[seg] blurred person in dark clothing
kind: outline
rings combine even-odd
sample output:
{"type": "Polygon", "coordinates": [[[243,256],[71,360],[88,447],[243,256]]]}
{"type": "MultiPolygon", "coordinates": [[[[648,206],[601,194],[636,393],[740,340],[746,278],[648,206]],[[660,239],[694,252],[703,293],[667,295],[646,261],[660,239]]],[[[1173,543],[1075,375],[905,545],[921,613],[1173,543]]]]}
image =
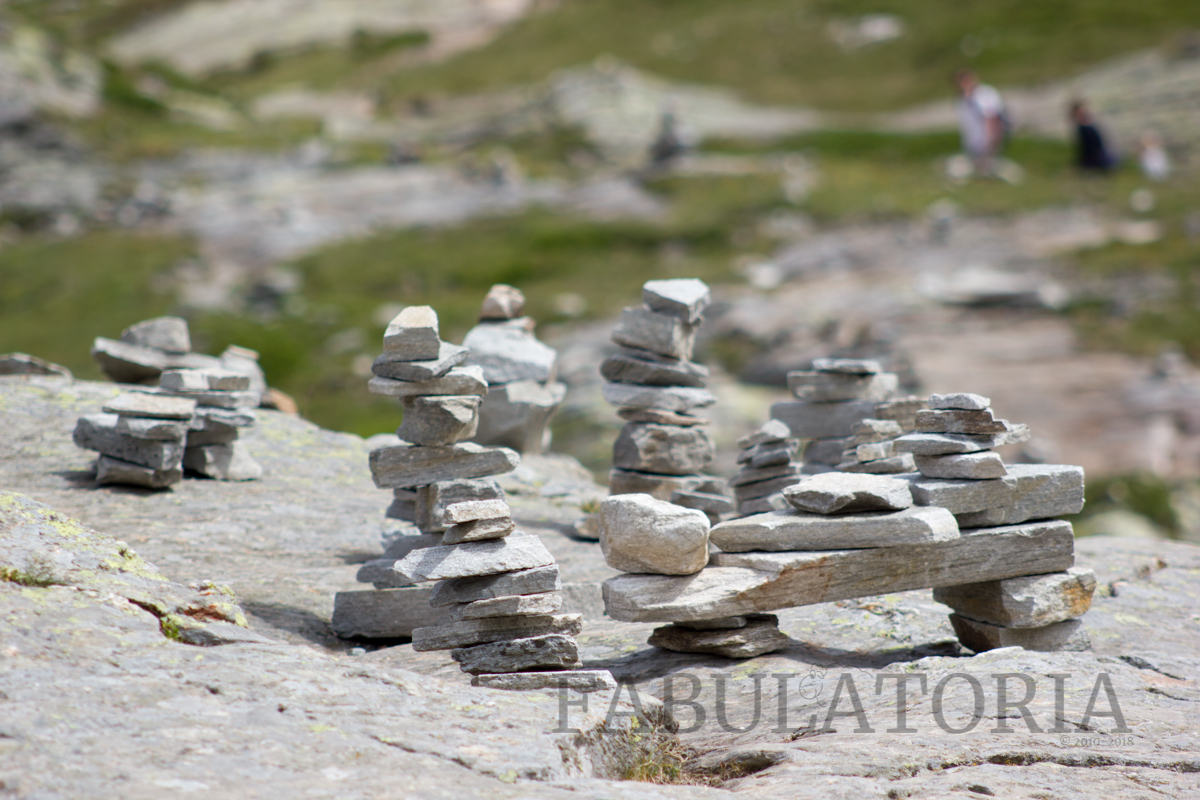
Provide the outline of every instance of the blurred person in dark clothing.
{"type": "Polygon", "coordinates": [[[1107,172],[1116,167],[1116,160],[1107,147],[1090,111],[1082,100],[1071,103],[1069,116],[1076,128],[1077,166],[1085,171],[1107,172]]]}

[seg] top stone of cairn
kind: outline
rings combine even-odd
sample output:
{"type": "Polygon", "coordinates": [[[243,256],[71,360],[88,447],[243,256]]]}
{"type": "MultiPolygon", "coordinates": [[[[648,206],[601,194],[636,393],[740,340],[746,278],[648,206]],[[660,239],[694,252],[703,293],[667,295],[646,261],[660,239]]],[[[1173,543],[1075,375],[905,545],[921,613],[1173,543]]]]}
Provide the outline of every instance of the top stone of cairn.
{"type": "Polygon", "coordinates": [[[967,393],[950,393],[948,394],[930,394],[928,401],[928,407],[933,410],[985,410],[989,408],[991,403],[990,399],[979,394],[967,393]]]}
{"type": "Polygon", "coordinates": [[[865,375],[876,374],[882,372],[882,367],[879,362],[874,360],[858,359],[821,358],[813,360],[812,370],[819,372],[865,375]]]}
{"type": "Polygon", "coordinates": [[[159,317],[135,323],[124,330],[120,337],[121,341],[130,344],[157,349],[168,353],[183,354],[191,351],[190,335],[187,323],[184,319],[177,317],[159,317]]]}
{"type": "Polygon", "coordinates": [[[489,291],[483,301],[478,321],[507,320],[519,317],[525,308],[525,298],[522,292],[514,287],[503,284],[496,284],[489,291]]]}
{"type": "Polygon", "coordinates": [[[644,284],[642,297],[644,305],[651,310],[679,318],[690,324],[697,323],[710,302],[710,291],[706,284],[699,279],[689,278],[685,279],[651,280],[644,284]]]}
{"type": "Polygon", "coordinates": [[[397,355],[409,361],[423,361],[437,359],[441,345],[437,314],[430,306],[411,306],[404,309],[391,321],[384,334],[383,347],[385,353],[397,355]]]}

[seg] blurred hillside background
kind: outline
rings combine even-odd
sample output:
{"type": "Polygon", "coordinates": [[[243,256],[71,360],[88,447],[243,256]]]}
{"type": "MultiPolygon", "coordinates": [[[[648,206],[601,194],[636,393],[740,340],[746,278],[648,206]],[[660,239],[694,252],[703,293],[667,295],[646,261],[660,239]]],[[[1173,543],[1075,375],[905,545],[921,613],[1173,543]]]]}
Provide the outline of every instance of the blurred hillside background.
{"type": "Polygon", "coordinates": [[[618,419],[599,399],[597,367],[615,315],[650,277],[701,277],[715,288],[701,355],[717,372],[719,440],[726,444],[763,420],[787,373],[825,355],[875,356],[903,375],[909,392],[972,391],[990,395],[1000,415],[1032,425],[1035,441],[1009,458],[1084,464],[1090,478],[1084,531],[1200,539],[1200,7],[1184,0],[968,0],[953,5],[916,0],[11,0],[0,7],[0,351],[24,351],[67,366],[80,378],[101,378],[88,353],[94,336],[114,337],[134,321],[172,312],[190,320],[196,349],[217,354],[230,342],[258,350],[270,383],[294,397],[304,415],[325,426],[371,436],[395,425],[395,403],[367,394],[366,377],[385,325],[403,305],[434,305],[446,340],[461,340],[491,284],[511,283],[525,292],[541,338],[560,349],[560,373],[572,390],[555,426],[556,448],[603,470],[618,419]],[[960,171],[951,74],[968,65],[1005,94],[1015,122],[1004,180],[969,178],[960,171]],[[1083,176],[1075,168],[1066,105],[1085,98],[1123,161],[1114,174],[1083,176]],[[1163,137],[1174,168],[1166,180],[1150,181],[1137,169],[1136,144],[1146,130],[1163,137]],[[664,165],[648,163],[666,113],[687,151],[664,165]]]}

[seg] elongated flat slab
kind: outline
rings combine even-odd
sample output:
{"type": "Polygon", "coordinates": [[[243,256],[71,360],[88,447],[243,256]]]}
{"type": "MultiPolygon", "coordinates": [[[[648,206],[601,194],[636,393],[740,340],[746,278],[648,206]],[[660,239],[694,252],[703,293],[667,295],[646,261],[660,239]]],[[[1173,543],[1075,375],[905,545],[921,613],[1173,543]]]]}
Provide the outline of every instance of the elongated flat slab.
{"type": "Polygon", "coordinates": [[[989,451],[982,451],[974,453],[937,456],[915,456],[915,466],[926,478],[981,480],[1001,478],[1009,474],[999,454],[989,451]]]}
{"type": "Polygon", "coordinates": [[[712,528],[710,540],[725,552],[768,551],[810,551],[889,547],[949,541],[959,537],[958,527],[949,511],[934,506],[891,512],[874,512],[844,515],[828,515],[800,512],[767,513],[720,523],[712,528]]]}
{"type": "Polygon", "coordinates": [[[450,615],[455,621],[512,616],[528,616],[554,614],[562,610],[563,598],[561,592],[547,592],[549,593],[490,598],[449,607],[450,615]]]}
{"type": "Polygon", "coordinates": [[[505,673],[551,669],[568,670],[581,666],[577,644],[571,636],[549,635],[531,638],[512,640],[452,650],[451,657],[460,664],[463,671],[473,675],[505,673]]]}
{"type": "MultiPolygon", "coordinates": [[[[189,421],[185,420],[170,420],[120,415],[116,427],[116,432],[142,439],[149,439],[173,441],[181,441],[188,435],[189,421]]],[[[235,437],[237,429],[232,429],[235,437]]]]}
{"type": "Polygon", "coordinates": [[[582,693],[590,693],[598,691],[611,691],[617,689],[617,684],[611,673],[606,670],[579,670],[575,671],[546,671],[523,673],[482,674],[472,677],[471,686],[511,691],[528,691],[544,689],[567,689],[582,693]]]}
{"type": "Polygon", "coordinates": [[[157,470],[102,455],[97,459],[96,474],[96,481],[98,485],[119,484],[139,486],[152,489],[165,488],[181,481],[184,476],[180,468],[157,470]]]}
{"type": "Polygon", "coordinates": [[[475,365],[453,367],[442,376],[422,381],[406,381],[377,376],[372,377],[368,384],[368,390],[375,394],[394,397],[462,395],[483,395],[487,393],[488,385],[484,379],[482,367],[475,365]]]}
{"type": "Polygon", "coordinates": [[[651,408],[679,412],[685,412],[693,408],[710,406],[716,402],[716,396],[704,389],[685,386],[640,386],[635,384],[606,382],[602,387],[602,393],[605,400],[615,406],[622,408],[651,408]]]}
{"type": "Polygon", "coordinates": [[[1008,466],[1008,475],[1005,479],[1013,484],[1012,496],[1005,505],[981,511],[956,514],[961,527],[989,527],[1016,524],[1035,519],[1045,519],[1080,512],[1084,505],[1084,473],[1082,467],[1070,465],[1037,465],[1015,464],[1008,466]]]}
{"type": "Polygon", "coordinates": [[[451,621],[448,611],[440,608],[430,608],[430,586],[378,590],[344,591],[335,594],[331,625],[337,635],[344,638],[357,637],[390,639],[410,636],[417,627],[443,624],[451,621]]]}
{"type": "Polygon", "coordinates": [[[118,417],[114,414],[91,414],[78,418],[73,434],[73,442],[80,448],[94,450],[112,458],[156,470],[172,471],[180,468],[184,452],[184,442],[137,438],[117,431],[118,417]]]}
{"type": "Polygon", "coordinates": [[[379,448],[370,452],[369,462],[375,485],[379,488],[408,488],[427,485],[442,481],[483,477],[512,471],[519,463],[519,457],[515,451],[505,448],[490,448],[468,442],[445,446],[416,446],[402,445],[379,448]]]}
{"type": "Polygon", "coordinates": [[[898,376],[893,373],[883,373],[862,375],[845,373],[806,371],[788,372],[787,377],[788,387],[797,399],[812,402],[836,402],[860,400],[884,400],[892,396],[898,387],[898,376]]]}
{"type": "Polygon", "coordinates": [[[192,400],[134,392],[128,392],[117,397],[103,406],[103,411],[129,417],[180,420],[191,420],[195,412],[196,402],[192,400]]]}
{"type": "Polygon", "coordinates": [[[937,588],[934,592],[934,599],[949,606],[961,615],[971,619],[1007,628],[1022,628],[1039,627],[1083,616],[1089,610],[1097,581],[1093,570],[1082,568],[1071,568],[1065,572],[937,588]]]}
{"type": "Polygon", "coordinates": [[[582,618],[579,614],[503,617],[453,622],[442,626],[417,628],[412,633],[412,647],[417,652],[468,647],[480,644],[556,634],[570,636],[580,634],[582,627],[582,618]]]}
{"type": "Polygon", "coordinates": [[[970,531],[950,541],[900,547],[801,553],[716,553],[705,570],[690,576],[622,575],[608,579],[602,587],[606,610],[613,619],[630,622],[658,622],[703,620],[894,592],[1065,571],[1073,565],[1074,538],[1070,524],[1060,520],[970,531]]]}
{"type": "Polygon", "coordinates": [[[1009,432],[983,435],[918,433],[907,434],[895,440],[895,449],[899,452],[910,452],[916,455],[941,455],[976,452],[992,449],[999,446],[1027,441],[1031,435],[1026,425],[1015,425],[1009,432]]]}
{"type": "Polygon", "coordinates": [[[708,373],[708,368],[691,362],[665,358],[646,351],[627,350],[603,360],[600,369],[601,375],[608,381],[648,386],[674,386],[703,387],[708,373]],[[637,352],[645,353],[647,357],[640,357],[632,354],[637,352]]]}
{"type": "Polygon", "coordinates": [[[674,316],[636,307],[627,307],[623,311],[611,337],[613,342],[625,346],[649,351],[680,360],[690,360],[697,326],[689,324],[674,316]]]}
{"type": "Polygon", "coordinates": [[[1026,650],[1047,652],[1060,651],[1085,651],[1091,649],[1091,643],[1082,619],[1073,619],[1035,628],[1007,628],[963,617],[957,614],[950,614],[950,621],[958,638],[963,645],[977,653],[1004,647],[1019,646],[1026,650]]]}
{"type": "Polygon", "coordinates": [[[377,357],[372,366],[372,371],[376,376],[404,381],[426,381],[443,376],[453,368],[465,361],[469,353],[468,348],[442,342],[437,358],[421,361],[410,361],[397,359],[394,355],[386,352],[377,357]]]}
{"type": "Polygon", "coordinates": [[[448,606],[459,603],[469,603],[480,600],[517,595],[529,595],[562,590],[562,586],[557,565],[541,567],[486,576],[451,579],[436,584],[429,598],[429,604],[436,607],[448,606]]]}
{"type": "Polygon", "coordinates": [[[403,577],[415,583],[427,581],[488,575],[550,565],[555,560],[537,536],[518,535],[503,538],[453,545],[432,547],[415,550],[396,562],[393,569],[403,577]]]}

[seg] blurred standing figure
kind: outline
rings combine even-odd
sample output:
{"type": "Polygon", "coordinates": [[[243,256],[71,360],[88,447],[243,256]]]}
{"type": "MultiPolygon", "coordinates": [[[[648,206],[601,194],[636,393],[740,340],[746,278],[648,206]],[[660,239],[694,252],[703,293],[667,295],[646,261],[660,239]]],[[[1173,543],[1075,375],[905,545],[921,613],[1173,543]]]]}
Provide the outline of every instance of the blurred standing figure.
{"type": "Polygon", "coordinates": [[[972,160],[975,173],[981,175],[990,175],[994,173],[994,160],[1003,145],[1007,131],[1005,105],[1000,93],[992,87],[981,83],[973,70],[963,69],[956,73],[955,78],[960,94],[958,109],[962,146],[965,152],[972,160]]]}
{"type": "Polygon", "coordinates": [[[1095,124],[1094,118],[1084,102],[1075,100],[1070,107],[1070,117],[1076,127],[1077,165],[1081,170],[1106,172],[1116,166],[1116,160],[1106,147],[1103,137],[1095,124]]]}
{"type": "Polygon", "coordinates": [[[1160,137],[1152,131],[1146,131],[1140,138],[1138,147],[1139,163],[1144,175],[1151,180],[1160,181],[1164,180],[1169,176],[1171,169],[1170,160],[1160,137]]]}

